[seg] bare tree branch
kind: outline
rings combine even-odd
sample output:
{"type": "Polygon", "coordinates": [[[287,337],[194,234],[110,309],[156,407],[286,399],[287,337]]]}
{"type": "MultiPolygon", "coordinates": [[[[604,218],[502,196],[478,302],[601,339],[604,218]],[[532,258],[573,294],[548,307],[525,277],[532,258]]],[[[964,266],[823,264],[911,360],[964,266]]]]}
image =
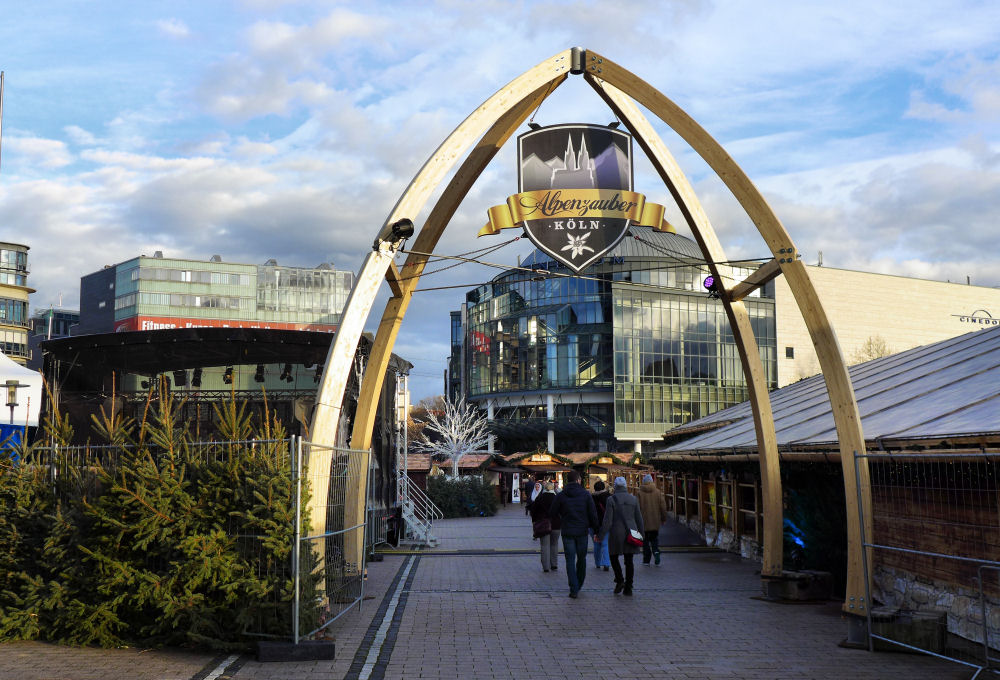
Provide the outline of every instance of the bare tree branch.
{"type": "Polygon", "coordinates": [[[440,417],[433,411],[427,411],[428,422],[425,429],[440,436],[440,441],[431,441],[417,442],[414,448],[419,451],[446,457],[452,462],[452,477],[458,477],[459,463],[466,454],[480,450],[489,443],[488,421],[474,406],[460,399],[457,403],[449,401],[443,403],[443,412],[440,417]]]}

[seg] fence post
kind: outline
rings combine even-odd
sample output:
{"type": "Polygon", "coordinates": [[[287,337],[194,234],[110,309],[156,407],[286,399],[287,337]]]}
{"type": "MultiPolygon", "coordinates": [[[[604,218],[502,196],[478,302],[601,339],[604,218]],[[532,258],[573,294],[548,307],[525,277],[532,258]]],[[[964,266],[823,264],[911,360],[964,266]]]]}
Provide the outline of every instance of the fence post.
{"type": "Polygon", "coordinates": [[[714,477],[712,480],[713,488],[713,519],[716,532],[718,533],[720,526],[720,519],[719,510],[721,490],[718,477],[714,477]]]}
{"type": "MultiPolygon", "coordinates": [[[[366,551],[363,557],[363,561],[361,571],[360,595],[358,601],[359,612],[363,609],[363,605],[365,588],[365,583],[367,579],[367,561],[368,555],[366,551]]],[[[373,448],[369,448],[367,453],[368,457],[367,463],[368,467],[368,477],[370,481],[373,478],[374,456],[373,448]]],[[[366,545],[370,529],[367,520],[362,527],[362,544],[366,545]]],[[[364,505],[367,514],[367,508],[370,501],[370,484],[365,486],[365,492],[364,505]]]]}
{"type": "MultiPolygon", "coordinates": [[[[858,504],[860,541],[861,547],[861,558],[863,569],[865,600],[861,605],[865,609],[867,626],[866,634],[869,651],[873,651],[873,639],[871,635],[872,627],[872,617],[870,604],[871,598],[870,577],[867,558],[868,549],[865,528],[864,505],[862,501],[862,493],[861,484],[856,484],[858,504]]],[[[855,479],[859,479],[859,457],[857,451],[853,451],[855,470],[855,479]]]]}
{"type": "Polygon", "coordinates": [[[301,556],[301,500],[302,438],[293,436],[289,439],[290,455],[290,463],[292,467],[295,486],[295,524],[293,538],[293,566],[294,582],[293,619],[292,623],[293,631],[293,643],[297,645],[299,641],[299,635],[301,580],[301,566],[300,562],[301,556]]]}
{"type": "Polygon", "coordinates": [[[732,513],[733,528],[735,541],[742,551],[743,519],[743,512],[741,496],[741,488],[739,478],[731,480],[732,485],[731,492],[731,500],[733,508],[732,513]]]}
{"type": "Polygon", "coordinates": [[[762,506],[760,479],[755,476],[753,485],[754,495],[754,523],[755,539],[759,544],[763,544],[763,536],[761,516],[761,504],[762,506]]]}
{"type": "Polygon", "coordinates": [[[699,472],[698,477],[698,521],[701,522],[702,530],[703,531],[706,524],[709,524],[705,520],[705,516],[708,512],[705,501],[705,481],[699,472]]]}
{"type": "Polygon", "coordinates": [[[675,472],[671,472],[669,479],[671,487],[672,497],[672,507],[675,517],[675,518],[679,518],[678,508],[677,503],[677,476],[675,472]]]}

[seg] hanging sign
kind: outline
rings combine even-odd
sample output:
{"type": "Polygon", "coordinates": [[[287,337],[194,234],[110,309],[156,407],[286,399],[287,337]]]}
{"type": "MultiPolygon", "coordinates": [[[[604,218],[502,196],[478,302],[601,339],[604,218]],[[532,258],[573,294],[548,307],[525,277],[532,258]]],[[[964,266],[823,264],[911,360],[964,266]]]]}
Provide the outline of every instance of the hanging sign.
{"type": "Polygon", "coordinates": [[[551,257],[578,273],[614,248],[626,234],[631,223],[647,226],[664,231],[675,231],[663,218],[664,206],[646,202],[644,195],[632,192],[632,147],[630,135],[617,129],[599,125],[565,124],[536,129],[518,137],[519,193],[509,197],[505,205],[495,206],[488,211],[489,222],[478,235],[495,234],[506,228],[521,227],[532,242],[551,257]]]}

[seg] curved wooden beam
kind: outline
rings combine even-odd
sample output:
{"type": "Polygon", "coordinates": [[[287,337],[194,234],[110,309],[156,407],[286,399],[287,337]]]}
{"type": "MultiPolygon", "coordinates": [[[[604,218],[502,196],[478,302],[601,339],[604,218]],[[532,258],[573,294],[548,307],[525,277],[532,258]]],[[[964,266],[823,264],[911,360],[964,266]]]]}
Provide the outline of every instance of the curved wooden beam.
{"type": "Polygon", "coordinates": [[[859,475],[854,474],[854,453],[864,454],[865,447],[860,418],[851,382],[836,335],[827,317],[817,293],[788,233],[756,187],[720,144],[674,102],[634,74],[597,53],[586,52],[585,73],[607,82],[633,97],[675,131],[697,152],[728,187],[751,219],[778,261],[808,328],[824,375],[840,444],[847,513],[848,549],[848,571],[844,611],[860,615],[867,614],[863,565],[864,553],[860,538],[860,520],[864,517],[866,535],[871,535],[870,491],[867,465],[861,465],[859,475]],[[857,501],[859,489],[863,511],[857,501]]]}
{"type": "MultiPolygon", "coordinates": [[[[484,168],[506,140],[540,102],[566,78],[572,66],[573,50],[566,50],[539,64],[504,86],[466,118],[435,151],[407,187],[380,230],[380,236],[388,234],[388,227],[403,218],[414,219],[448,172],[476,140],[485,135],[455,177],[415,240],[413,250],[430,253],[452,215],[484,168]]],[[[314,443],[342,442],[342,401],[358,344],[377,292],[392,264],[392,259],[400,244],[387,238],[377,238],[373,252],[368,255],[352,291],[326,362],[310,435],[314,443]]],[[[364,371],[350,446],[355,450],[370,448],[378,397],[399,327],[426,260],[426,255],[410,255],[397,282],[401,296],[390,298],[364,371]]],[[[367,466],[361,466],[361,477],[356,488],[349,489],[345,504],[345,526],[362,525],[365,520],[365,490],[367,486],[367,466]]],[[[318,520],[327,516],[328,488],[316,484],[310,499],[309,516],[318,520]]],[[[346,539],[344,550],[360,566],[364,560],[364,544],[353,531],[346,539]]],[[[329,470],[334,452],[318,448],[308,463],[313,470],[329,470]]]]}
{"type": "Polygon", "coordinates": [[[428,259],[444,230],[472,186],[502,146],[545,97],[566,78],[565,74],[557,80],[534,91],[501,117],[479,142],[444,191],[431,212],[402,268],[399,282],[400,294],[389,299],[384,310],[365,372],[351,438],[352,446],[366,448],[371,444],[378,395],[381,390],[393,346],[413,293],[428,259]]]}
{"type": "MultiPolygon", "coordinates": [[[[469,146],[504,114],[534,92],[565,78],[572,65],[572,50],[565,50],[529,70],[496,92],[462,122],[443,142],[416,175],[402,195],[385,222],[380,233],[384,233],[387,226],[403,218],[415,219],[431,194],[469,146]]],[[[374,251],[367,257],[349,298],[328,356],[318,394],[310,435],[314,442],[337,442],[341,408],[348,375],[364,325],[370,313],[375,296],[395,251],[395,245],[386,241],[377,241],[374,251]]]]}
{"type": "MultiPolygon", "coordinates": [[[[782,491],[776,435],[765,373],[747,309],[742,302],[732,302],[724,294],[721,299],[732,329],[746,378],[759,449],[764,518],[762,576],[780,576],[783,568],[783,524],[782,491]]],[[[597,79],[588,73],[585,78],[631,131],[675,199],[691,229],[713,276],[728,287],[735,280],[730,266],[721,263],[728,262],[722,246],[692,186],[661,138],[631,99],[615,86],[597,79]]]]}

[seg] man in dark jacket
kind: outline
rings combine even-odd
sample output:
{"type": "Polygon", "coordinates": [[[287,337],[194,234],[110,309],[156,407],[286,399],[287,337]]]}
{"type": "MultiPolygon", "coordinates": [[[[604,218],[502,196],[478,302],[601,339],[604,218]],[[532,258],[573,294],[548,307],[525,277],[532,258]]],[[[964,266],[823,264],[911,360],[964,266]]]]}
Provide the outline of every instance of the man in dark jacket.
{"type": "Polygon", "coordinates": [[[567,475],[567,485],[556,497],[551,506],[550,515],[560,517],[562,526],[562,538],[571,598],[577,598],[586,576],[586,562],[588,538],[588,529],[599,530],[596,508],[592,495],[584,489],[580,483],[581,477],[578,471],[570,471],[567,475]]]}

